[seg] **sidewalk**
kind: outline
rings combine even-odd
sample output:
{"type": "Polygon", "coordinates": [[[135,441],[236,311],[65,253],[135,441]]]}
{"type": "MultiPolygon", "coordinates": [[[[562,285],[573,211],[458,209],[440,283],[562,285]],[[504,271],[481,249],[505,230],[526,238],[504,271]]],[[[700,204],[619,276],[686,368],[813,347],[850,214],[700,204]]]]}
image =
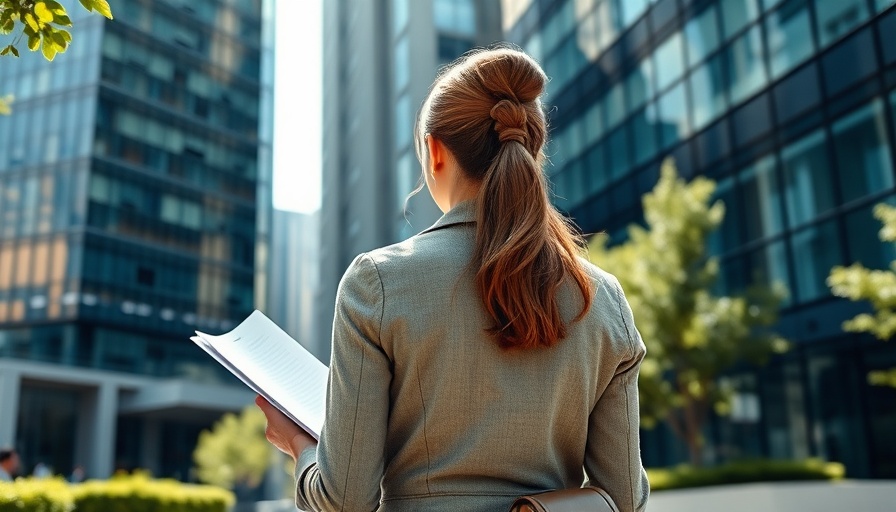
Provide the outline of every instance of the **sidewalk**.
{"type": "Polygon", "coordinates": [[[708,512],[712,511],[737,512],[839,512],[843,511],[862,512],[893,512],[896,508],[896,480],[847,480],[840,482],[791,482],[746,484],[662,491],[651,494],[646,512],[708,512]]]}

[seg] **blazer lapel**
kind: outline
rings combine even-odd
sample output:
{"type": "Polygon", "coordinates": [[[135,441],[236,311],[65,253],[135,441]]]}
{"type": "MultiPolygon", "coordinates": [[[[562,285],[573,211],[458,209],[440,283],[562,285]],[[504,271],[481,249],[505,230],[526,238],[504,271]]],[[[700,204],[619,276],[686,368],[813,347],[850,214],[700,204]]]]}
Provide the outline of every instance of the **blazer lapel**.
{"type": "Polygon", "coordinates": [[[422,231],[421,234],[433,231],[454,225],[460,224],[475,223],[476,217],[475,204],[473,200],[468,200],[458,204],[440,218],[430,227],[422,231]]]}

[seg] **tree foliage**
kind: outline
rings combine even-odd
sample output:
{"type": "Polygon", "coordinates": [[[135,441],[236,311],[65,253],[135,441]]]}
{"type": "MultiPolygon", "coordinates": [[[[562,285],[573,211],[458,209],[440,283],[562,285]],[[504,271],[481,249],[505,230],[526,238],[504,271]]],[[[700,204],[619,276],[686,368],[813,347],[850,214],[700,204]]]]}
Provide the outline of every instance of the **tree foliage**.
{"type": "MultiPolygon", "coordinates": [[[[0,35],[13,35],[13,41],[0,49],[0,56],[11,56],[16,57],[20,55],[18,46],[23,39],[30,51],[40,51],[47,60],[52,61],[58,53],[65,52],[72,40],[70,32],[64,28],[71,27],[72,23],[64,6],[54,0],[0,0],[0,35]]],[[[88,12],[96,12],[109,19],[113,18],[108,0],[78,0],[88,12]]],[[[8,115],[10,110],[11,97],[0,97],[0,115],[8,115]]]]}
{"type": "Polygon", "coordinates": [[[237,487],[252,489],[259,485],[272,459],[272,448],[265,438],[266,419],[263,414],[257,407],[249,406],[238,415],[227,413],[212,428],[201,433],[193,455],[199,481],[230,489],[237,487]]]}
{"type": "Polygon", "coordinates": [[[642,424],[649,428],[664,419],[673,431],[688,444],[691,460],[696,465],[701,464],[703,443],[702,428],[712,408],[723,414],[730,409],[730,394],[719,382],[719,377],[740,362],[763,363],[771,354],[785,351],[788,343],[769,329],[777,320],[777,313],[784,291],[765,286],[755,286],[743,296],[716,296],[711,292],[719,273],[718,261],[706,254],[707,237],[719,227],[724,217],[724,204],[720,201],[711,202],[715,187],[714,181],[699,176],[689,183],[679,178],[672,161],[663,163],[660,179],[653,191],[643,197],[646,226],[629,226],[627,242],[611,247],[607,235],[596,235],[588,246],[592,261],[616,276],[622,285],[633,310],[637,326],[647,346],[647,355],[642,364],[639,382],[642,424]]]}
{"type": "MultiPolygon", "coordinates": [[[[888,270],[876,270],[868,269],[858,262],[847,267],[837,266],[832,269],[827,280],[827,284],[835,295],[855,301],[869,301],[874,312],[860,314],[843,323],[844,330],[850,332],[867,332],[884,341],[888,340],[896,334],[896,261],[892,261],[888,270]]],[[[882,203],[875,206],[873,215],[884,224],[878,234],[881,241],[887,243],[896,243],[896,208],[882,203]]],[[[872,372],[868,375],[869,384],[896,387],[896,367],[888,370],[872,372]]]]}

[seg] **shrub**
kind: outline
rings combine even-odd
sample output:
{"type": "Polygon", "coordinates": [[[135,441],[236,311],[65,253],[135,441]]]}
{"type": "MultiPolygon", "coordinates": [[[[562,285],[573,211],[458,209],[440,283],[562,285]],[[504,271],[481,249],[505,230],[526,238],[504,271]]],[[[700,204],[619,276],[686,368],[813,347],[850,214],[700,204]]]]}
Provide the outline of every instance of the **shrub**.
{"type": "Polygon", "coordinates": [[[226,490],[212,486],[184,484],[174,480],[151,480],[145,474],[131,476],[118,476],[106,481],[89,481],[73,487],[75,508],[74,512],[226,512],[235,502],[233,494],[226,490]]]}
{"type": "Polygon", "coordinates": [[[841,463],[825,462],[818,459],[808,459],[799,461],[785,460],[756,459],[732,462],[713,468],[696,468],[687,464],[671,468],[648,469],[647,472],[652,491],[672,489],[753,482],[813,480],[836,480],[845,477],[845,468],[841,463]]]}
{"type": "Polygon", "coordinates": [[[235,502],[233,493],[213,486],[184,484],[174,480],[152,480],[146,475],[118,476],[106,481],[91,480],[82,484],[68,485],[63,479],[19,479],[12,483],[0,483],[0,512],[226,512],[235,502]]]}
{"type": "Polygon", "coordinates": [[[63,479],[29,479],[18,479],[12,483],[0,482],[0,512],[71,512],[74,507],[73,496],[70,488],[63,479]]]}

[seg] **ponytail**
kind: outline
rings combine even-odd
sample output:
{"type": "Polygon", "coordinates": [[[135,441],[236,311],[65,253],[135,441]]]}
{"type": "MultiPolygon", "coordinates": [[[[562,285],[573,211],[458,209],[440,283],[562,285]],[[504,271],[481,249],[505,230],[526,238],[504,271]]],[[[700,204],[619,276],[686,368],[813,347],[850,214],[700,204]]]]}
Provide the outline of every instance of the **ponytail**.
{"type": "Polygon", "coordinates": [[[539,99],[547,78],[536,62],[518,50],[499,49],[479,52],[468,56],[437,80],[421,114],[418,138],[424,130],[445,142],[467,175],[481,183],[477,199],[476,238],[472,264],[475,271],[475,282],[486,311],[494,324],[487,330],[502,347],[523,349],[554,345],[566,336],[566,327],[558,302],[558,289],[568,277],[574,280],[584,298],[584,307],[575,320],[581,319],[590,307],[593,295],[591,282],[577,257],[582,242],[568,222],[549,202],[546,181],[542,170],[546,123],[539,99]]]}

